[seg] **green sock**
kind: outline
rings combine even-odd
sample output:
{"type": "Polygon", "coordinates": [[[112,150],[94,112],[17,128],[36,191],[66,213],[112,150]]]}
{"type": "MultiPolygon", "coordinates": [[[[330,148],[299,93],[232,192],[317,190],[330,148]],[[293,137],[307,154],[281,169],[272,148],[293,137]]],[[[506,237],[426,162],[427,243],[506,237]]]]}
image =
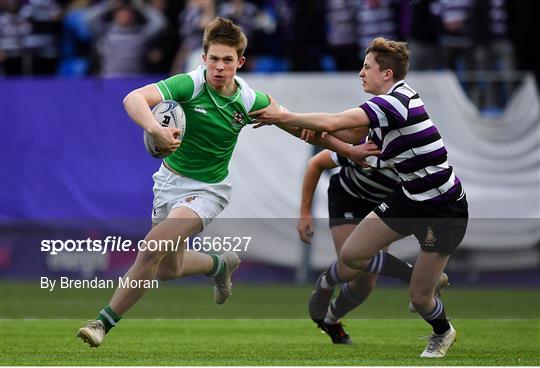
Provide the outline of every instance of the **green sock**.
{"type": "Polygon", "coordinates": [[[116,324],[120,321],[121,317],[116,314],[108,304],[106,307],[101,310],[97,318],[98,320],[102,321],[105,327],[106,334],[112,328],[116,326],[116,324]]]}
{"type": "Polygon", "coordinates": [[[205,276],[212,277],[214,277],[221,276],[225,271],[226,266],[222,258],[217,255],[209,255],[212,257],[213,261],[213,266],[210,272],[205,274],[205,276]]]}

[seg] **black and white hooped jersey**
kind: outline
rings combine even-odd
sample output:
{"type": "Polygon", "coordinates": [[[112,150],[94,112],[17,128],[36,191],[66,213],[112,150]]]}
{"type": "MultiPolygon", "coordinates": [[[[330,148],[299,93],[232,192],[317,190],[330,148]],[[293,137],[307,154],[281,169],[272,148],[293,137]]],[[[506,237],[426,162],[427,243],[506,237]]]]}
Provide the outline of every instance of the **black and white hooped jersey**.
{"type": "Polygon", "coordinates": [[[452,167],[448,164],[446,148],[438,131],[430,119],[418,94],[403,81],[399,81],[390,90],[388,94],[375,96],[360,106],[368,115],[371,139],[383,152],[378,156],[383,160],[394,166],[402,182],[402,188],[406,196],[415,201],[454,201],[460,199],[464,194],[460,181],[455,175],[452,167]]]}
{"type": "Polygon", "coordinates": [[[400,179],[396,171],[386,163],[377,157],[373,156],[366,158],[366,162],[371,166],[367,168],[358,167],[355,163],[344,157],[334,152],[330,153],[333,160],[341,169],[338,174],[340,184],[347,193],[354,197],[363,199],[376,204],[380,203],[387,195],[395,190],[399,185],[400,179]]]}

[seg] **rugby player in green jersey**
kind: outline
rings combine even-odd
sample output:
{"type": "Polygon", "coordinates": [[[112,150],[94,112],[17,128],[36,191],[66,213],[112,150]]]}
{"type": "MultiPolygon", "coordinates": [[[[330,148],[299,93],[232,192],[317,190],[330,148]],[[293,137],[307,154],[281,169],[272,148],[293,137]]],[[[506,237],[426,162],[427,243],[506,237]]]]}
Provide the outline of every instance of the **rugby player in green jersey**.
{"type": "MultiPolygon", "coordinates": [[[[242,127],[252,122],[247,113],[267,107],[270,103],[267,95],[251,89],[244,80],[235,75],[245,62],[243,54],[247,44],[246,37],[240,28],[229,20],[218,17],[207,25],[203,37],[204,65],[189,73],[176,75],[158,83],[144,86],[129,93],[124,100],[124,107],[132,120],[153,136],[160,150],[169,154],[164,160],[160,168],[154,175],[154,196],[152,217],[153,227],[144,240],[151,241],[185,239],[203,230],[228,204],[231,192],[231,184],[228,179],[228,165],[242,127]],[[180,133],[179,129],[160,126],[153,117],[151,108],[163,100],[174,100],[180,103],[186,115],[186,129],[181,143],[177,138],[180,133]]],[[[223,304],[231,294],[231,276],[241,262],[235,252],[227,252],[217,256],[191,251],[186,253],[182,246],[177,249],[139,250],[136,261],[123,277],[131,282],[149,282],[156,279],[167,280],[193,275],[205,274],[213,279],[215,303],[223,304]]],[[[119,287],[106,307],[101,310],[96,320],[90,320],[78,332],[79,337],[94,348],[102,343],[107,332],[118,323],[121,318],[145,293],[146,287],[119,287]]],[[[358,153],[348,145],[331,136],[323,139],[316,135],[310,142],[332,149],[347,157],[358,153]]],[[[367,156],[380,152],[372,145],[366,145],[362,155],[367,156]]],[[[295,136],[301,136],[303,132],[299,128],[281,127],[295,136]]]]}

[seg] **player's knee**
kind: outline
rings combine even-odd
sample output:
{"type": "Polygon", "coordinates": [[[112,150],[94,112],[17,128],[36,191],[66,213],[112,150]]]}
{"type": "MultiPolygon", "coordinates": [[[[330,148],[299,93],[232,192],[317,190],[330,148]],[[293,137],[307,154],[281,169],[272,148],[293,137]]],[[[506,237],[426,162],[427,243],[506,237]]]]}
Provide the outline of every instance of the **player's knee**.
{"type": "Polygon", "coordinates": [[[342,254],[339,257],[339,261],[343,264],[348,267],[352,267],[353,261],[353,259],[347,257],[342,254]]]}
{"type": "Polygon", "coordinates": [[[353,277],[357,276],[359,271],[365,271],[366,267],[369,262],[365,260],[357,253],[353,251],[342,251],[339,256],[339,261],[347,267],[352,270],[357,271],[351,276],[353,277]]]}
{"type": "Polygon", "coordinates": [[[157,276],[158,280],[162,281],[166,281],[171,280],[176,278],[175,273],[170,271],[172,270],[161,268],[162,267],[158,268],[157,276]]]}
{"type": "Polygon", "coordinates": [[[357,270],[365,271],[366,268],[369,262],[372,257],[367,251],[351,244],[346,241],[341,250],[339,257],[340,262],[341,262],[348,267],[357,270]]]}
{"type": "Polygon", "coordinates": [[[410,298],[411,302],[417,311],[427,311],[434,296],[430,293],[419,290],[411,289],[409,293],[410,298]]]}
{"type": "Polygon", "coordinates": [[[354,267],[356,259],[356,258],[353,252],[351,252],[349,248],[348,248],[343,247],[339,255],[339,262],[350,268],[356,268],[354,267]]]}

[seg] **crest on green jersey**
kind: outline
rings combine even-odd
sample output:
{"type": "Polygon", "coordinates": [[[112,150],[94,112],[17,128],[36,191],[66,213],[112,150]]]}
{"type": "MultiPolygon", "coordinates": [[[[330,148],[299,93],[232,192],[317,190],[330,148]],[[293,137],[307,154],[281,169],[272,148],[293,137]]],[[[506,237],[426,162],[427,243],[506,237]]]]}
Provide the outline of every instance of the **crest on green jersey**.
{"type": "Polygon", "coordinates": [[[233,114],[233,119],[230,123],[233,128],[240,129],[246,125],[244,122],[244,118],[243,114],[237,111],[236,110],[233,114]]]}

